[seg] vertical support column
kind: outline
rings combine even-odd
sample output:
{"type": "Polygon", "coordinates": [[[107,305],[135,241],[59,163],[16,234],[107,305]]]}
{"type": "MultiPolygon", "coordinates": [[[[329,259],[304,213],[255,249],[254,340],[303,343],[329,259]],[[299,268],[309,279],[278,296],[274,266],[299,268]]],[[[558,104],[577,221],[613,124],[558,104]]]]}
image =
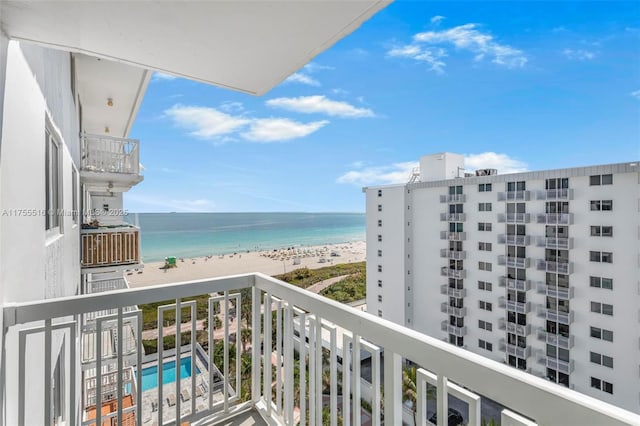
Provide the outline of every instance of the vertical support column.
{"type": "Polygon", "coordinates": [[[225,413],[228,413],[229,407],[229,336],[229,302],[228,291],[224,290],[224,321],[223,328],[224,332],[223,339],[223,371],[224,369],[223,378],[223,409],[225,413]]]}
{"type": "Polygon", "coordinates": [[[337,426],[337,379],[337,334],[336,327],[332,326],[330,329],[330,416],[331,426],[337,426]]]}
{"type": "Polygon", "coordinates": [[[315,371],[316,375],[314,392],[316,393],[316,425],[322,425],[322,414],[323,402],[322,389],[323,359],[322,320],[319,316],[316,316],[316,344],[315,348],[316,354],[316,366],[315,371]]]}
{"type": "Polygon", "coordinates": [[[116,331],[117,341],[117,377],[116,381],[117,385],[117,396],[118,400],[117,411],[117,424],[122,424],[122,414],[123,386],[122,380],[123,366],[123,318],[123,308],[119,307],[117,310],[117,327],[116,331]]]}
{"type": "Polygon", "coordinates": [[[317,318],[314,316],[309,316],[309,413],[310,425],[312,426],[316,425],[316,405],[315,400],[317,396],[316,393],[315,381],[316,377],[315,371],[316,367],[315,357],[316,357],[315,345],[316,337],[316,330],[315,323],[317,318]]]}
{"type": "Polygon", "coordinates": [[[342,366],[343,378],[343,395],[342,414],[344,426],[351,426],[351,399],[350,401],[351,393],[351,350],[350,346],[351,344],[351,338],[347,333],[343,333],[343,348],[342,352],[343,360],[342,366]]]}
{"type": "Polygon", "coordinates": [[[437,426],[448,426],[448,394],[447,389],[448,381],[446,377],[442,374],[438,374],[437,395],[437,426]]]}
{"type": "Polygon", "coordinates": [[[306,359],[307,347],[306,318],[306,314],[303,310],[298,313],[299,325],[299,354],[300,396],[299,406],[300,408],[300,419],[299,426],[306,426],[306,389],[307,385],[306,378],[306,370],[307,366],[306,359]]]}
{"type": "Polygon", "coordinates": [[[261,361],[260,334],[260,298],[261,292],[257,287],[253,286],[252,289],[252,356],[252,400],[255,405],[259,401],[261,396],[260,389],[260,375],[261,371],[260,367],[261,361]]]}
{"type": "Polygon", "coordinates": [[[271,416],[272,406],[272,302],[270,293],[266,293],[264,298],[265,302],[264,315],[264,378],[263,376],[264,387],[263,391],[267,413],[267,416],[271,416]]]}
{"type": "Polygon", "coordinates": [[[384,352],[384,394],[385,424],[396,425],[402,424],[402,379],[401,356],[386,348],[384,352]]]}
{"type": "Polygon", "coordinates": [[[284,419],[287,424],[292,425],[293,423],[293,411],[294,405],[293,396],[294,374],[293,368],[294,364],[293,345],[293,341],[294,337],[293,332],[293,311],[290,304],[285,304],[284,341],[284,367],[285,371],[284,390],[284,419]]]}
{"type": "Polygon", "coordinates": [[[276,307],[276,370],[276,410],[279,415],[282,415],[282,369],[282,352],[283,334],[282,301],[278,300],[276,307]]]}
{"type": "Polygon", "coordinates": [[[362,414],[361,409],[361,349],[360,336],[354,333],[353,340],[352,360],[353,368],[353,387],[352,391],[353,395],[353,424],[356,426],[360,426],[362,414]]]}
{"type": "MultiPolygon", "coordinates": [[[[180,372],[181,366],[181,303],[180,299],[176,299],[175,329],[176,331],[176,361],[175,359],[176,375],[175,384],[176,388],[175,392],[176,400],[175,420],[176,424],[180,424],[181,405],[180,384],[181,376],[180,372]]],[[[158,370],[162,369],[162,365],[160,363],[158,370]]],[[[162,382],[159,382],[160,387],[162,382]]]]}

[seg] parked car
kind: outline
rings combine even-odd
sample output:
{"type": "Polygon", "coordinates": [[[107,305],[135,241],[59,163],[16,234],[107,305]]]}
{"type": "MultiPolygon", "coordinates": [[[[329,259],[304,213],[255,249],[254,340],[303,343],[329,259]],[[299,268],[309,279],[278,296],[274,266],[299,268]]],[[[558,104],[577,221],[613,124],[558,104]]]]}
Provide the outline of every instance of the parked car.
{"type": "MultiPolygon", "coordinates": [[[[448,408],[448,426],[458,426],[464,424],[464,419],[461,413],[453,408],[448,408]]],[[[437,425],[437,413],[435,413],[428,419],[432,424],[437,425]]]]}

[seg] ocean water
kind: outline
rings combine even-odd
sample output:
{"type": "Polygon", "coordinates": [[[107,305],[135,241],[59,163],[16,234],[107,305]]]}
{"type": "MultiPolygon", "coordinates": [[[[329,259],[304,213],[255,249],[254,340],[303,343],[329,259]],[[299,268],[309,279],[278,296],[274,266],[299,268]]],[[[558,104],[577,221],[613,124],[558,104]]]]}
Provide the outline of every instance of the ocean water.
{"type": "Polygon", "coordinates": [[[163,260],[166,256],[187,257],[226,254],[235,252],[276,249],[280,248],[341,243],[365,240],[365,215],[356,213],[132,213],[125,217],[127,221],[141,227],[141,249],[143,261],[147,262],[163,260]]]}

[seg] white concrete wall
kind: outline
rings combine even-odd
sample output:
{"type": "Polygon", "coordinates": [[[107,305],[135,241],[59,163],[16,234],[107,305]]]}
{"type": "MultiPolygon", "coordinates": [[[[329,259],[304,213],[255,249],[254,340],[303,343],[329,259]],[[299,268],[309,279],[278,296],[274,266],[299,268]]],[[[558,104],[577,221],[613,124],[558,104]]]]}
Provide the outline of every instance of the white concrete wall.
{"type": "Polygon", "coordinates": [[[434,154],[421,157],[420,160],[420,180],[423,182],[457,178],[458,177],[464,177],[464,156],[459,154],[449,153],[445,152],[445,153],[434,154]]]}
{"type": "Polygon", "coordinates": [[[92,209],[96,209],[100,211],[99,215],[94,216],[101,224],[108,225],[123,224],[123,192],[114,192],[116,193],[107,194],[103,193],[91,195],[91,203],[92,209]]]}
{"type": "MultiPolygon", "coordinates": [[[[74,295],[79,289],[80,280],[79,257],[79,228],[70,215],[61,217],[61,233],[53,233],[45,231],[45,218],[43,214],[25,215],[24,209],[45,210],[45,127],[48,118],[60,143],[62,203],[60,209],[71,210],[74,187],[72,181],[72,167],[78,164],[79,155],[78,122],[70,84],[70,55],[66,53],[12,41],[8,44],[2,139],[0,150],[0,227],[2,234],[0,241],[0,295],[3,303],[36,300],[51,297],[74,295]]],[[[28,406],[26,424],[42,424],[43,377],[42,370],[30,368],[26,377],[28,406]]],[[[11,332],[5,342],[7,372],[6,383],[7,389],[17,389],[17,347],[16,332],[11,332]]],[[[27,365],[43,365],[42,339],[35,337],[28,340],[27,365]]],[[[7,402],[6,424],[16,424],[17,393],[10,392],[5,395],[7,402]]],[[[63,339],[75,346],[61,332],[53,335],[52,364],[55,364],[63,339]]]]}

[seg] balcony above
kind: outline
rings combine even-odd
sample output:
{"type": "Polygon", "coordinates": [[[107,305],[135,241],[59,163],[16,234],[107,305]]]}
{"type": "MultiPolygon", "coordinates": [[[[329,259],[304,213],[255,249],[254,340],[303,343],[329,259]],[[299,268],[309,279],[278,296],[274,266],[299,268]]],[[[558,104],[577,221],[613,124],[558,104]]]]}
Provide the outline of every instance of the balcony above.
{"type": "Polygon", "coordinates": [[[464,194],[448,194],[446,195],[441,195],[440,198],[440,202],[443,203],[464,203],[466,200],[466,195],[464,194]]]}
{"type": "Polygon", "coordinates": [[[550,286],[543,282],[537,282],[537,293],[545,295],[562,299],[570,299],[574,297],[574,287],[564,287],[550,286]]]}
{"type": "Polygon", "coordinates": [[[458,241],[462,241],[466,240],[466,233],[464,232],[457,232],[441,231],[440,236],[441,240],[458,241]]]}
{"type": "Polygon", "coordinates": [[[452,222],[464,222],[466,219],[466,215],[463,213],[441,213],[440,215],[440,219],[441,221],[452,222]]]}
{"type": "Polygon", "coordinates": [[[557,334],[547,332],[544,328],[540,328],[537,332],[537,336],[540,341],[562,348],[567,349],[571,349],[574,345],[574,335],[564,336],[557,334]]]}
{"type": "Polygon", "coordinates": [[[561,372],[565,374],[571,374],[574,370],[574,363],[573,358],[567,362],[556,358],[552,358],[547,356],[541,355],[538,359],[538,363],[548,368],[556,370],[561,372]]]}
{"type": "Polygon", "coordinates": [[[448,284],[444,284],[440,286],[440,290],[441,294],[446,295],[457,298],[462,298],[466,297],[466,289],[458,289],[450,287],[448,284]]]}
{"type": "Polygon", "coordinates": [[[530,201],[530,191],[507,191],[505,192],[498,192],[497,197],[498,201],[530,201]]]}
{"type": "Polygon", "coordinates": [[[562,189],[553,189],[537,191],[536,194],[536,200],[573,200],[573,189],[564,188],[562,189]]]}
{"type": "Polygon", "coordinates": [[[458,260],[462,260],[466,258],[466,251],[456,251],[445,249],[441,249],[440,252],[440,257],[445,258],[458,260]]]}
{"type": "Polygon", "coordinates": [[[538,260],[536,264],[536,269],[540,271],[551,272],[563,274],[573,274],[573,262],[558,262],[552,261],[538,260]]]}
{"type": "Polygon", "coordinates": [[[522,280],[512,279],[506,276],[501,276],[499,279],[499,287],[505,287],[512,290],[523,291],[527,291],[532,288],[532,284],[530,280],[522,280]]]}
{"type": "Polygon", "coordinates": [[[523,325],[506,321],[505,318],[500,318],[498,321],[498,328],[502,330],[506,330],[508,333],[512,333],[521,336],[527,336],[531,334],[531,324],[523,325]]]}
{"type": "Polygon", "coordinates": [[[466,278],[466,270],[460,270],[452,269],[448,267],[442,267],[441,270],[441,276],[458,279],[462,279],[466,278]]]}
{"type": "Polygon", "coordinates": [[[460,327],[451,324],[446,320],[441,322],[441,330],[449,334],[452,334],[459,337],[465,336],[467,333],[467,328],[466,326],[460,327]]]}
{"type": "Polygon", "coordinates": [[[134,269],[140,266],[140,229],[131,225],[125,225],[105,227],[87,228],[83,226],[81,233],[81,265],[83,273],[92,272],[104,272],[130,269],[134,269]]]}
{"type": "Polygon", "coordinates": [[[548,224],[569,225],[573,223],[573,213],[542,213],[536,215],[536,222],[539,224],[548,224]]]}
{"type": "Polygon", "coordinates": [[[443,302],[442,304],[441,302],[441,312],[450,315],[458,317],[462,317],[466,316],[467,312],[466,307],[461,308],[457,308],[453,306],[450,306],[447,302],[443,302]]]}
{"type": "Polygon", "coordinates": [[[499,234],[496,241],[500,244],[514,245],[521,246],[528,246],[530,243],[531,237],[527,235],[515,235],[499,234]]]}
{"type": "MultiPolygon", "coordinates": [[[[480,426],[481,405],[486,397],[508,408],[501,413],[501,423],[518,425],[599,424],[610,426],[628,426],[640,424],[640,416],[596,399],[550,383],[542,379],[366,313],[261,274],[251,274],[135,289],[126,289],[73,297],[3,305],[5,337],[1,351],[19,361],[9,375],[5,364],[1,376],[5,398],[1,402],[7,425],[43,424],[33,418],[54,416],[54,407],[41,401],[53,401],[52,366],[38,357],[24,356],[36,349],[52,357],[59,353],[53,337],[64,332],[72,343],[81,337],[76,335],[78,317],[99,309],[116,309],[119,323],[122,319],[122,307],[166,301],[157,308],[174,312],[177,320],[195,335],[195,321],[181,319],[178,313],[192,305],[183,299],[205,294],[219,294],[209,299],[211,303],[220,303],[226,319],[230,302],[238,308],[234,322],[239,321],[241,310],[248,313],[253,325],[248,331],[250,344],[241,352],[241,345],[232,345],[230,328],[224,325],[212,338],[225,354],[234,354],[220,363],[220,376],[205,374],[207,366],[217,372],[213,352],[183,352],[182,357],[198,362],[199,372],[192,361],[192,376],[150,389],[143,390],[140,357],[130,366],[125,365],[125,347],[122,341],[116,345],[116,363],[105,364],[101,345],[95,344],[99,365],[82,373],[84,383],[78,375],[80,358],[78,344],[69,345],[62,372],[65,383],[69,383],[69,411],[83,416],[83,424],[133,424],[140,426],[156,421],[160,424],[241,424],[243,413],[256,412],[266,423],[276,425],[295,424],[298,418],[310,417],[314,424],[337,424],[337,419],[355,417],[354,424],[366,421],[380,425],[384,413],[385,424],[401,425],[404,408],[402,401],[402,359],[408,359],[421,366],[417,373],[418,418],[425,418],[426,383],[433,384],[441,402],[453,395],[469,403],[468,425],[480,426]],[[362,372],[360,363],[352,363],[353,368],[345,368],[353,354],[370,353],[372,383],[368,385],[369,397],[362,393],[362,372]],[[134,405],[94,411],[91,419],[91,407],[105,407],[113,401],[129,401],[134,405]],[[214,395],[207,392],[214,387],[216,377],[221,380],[220,392],[214,395]],[[92,398],[80,398],[82,389],[91,389],[92,398]],[[41,395],[41,400],[32,399],[25,405],[25,395],[41,395]],[[323,422],[323,405],[327,407],[329,421],[323,422]],[[360,398],[366,398],[369,408],[364,412],[360,398]],[[343,372],[342,381],[337,376],[341,363],[343,372]],[[275,320],[262,321],[262,313],[275,320]],[[161,402],[153,409],[150,404],[153,400],[161,402]],[[522,416],[529,422],[512,421],[522,416]],[[167,405],[172,395],[175,405],[167,405]],[[265,354],[260,348],[272,348],[265,354]]],[[[528,356],[528,348],[509,348],[504,351],[528,356]]],[[[141,335],[134,335],[136,346],[141,348],[141,335]]],[[[214,310],[205,309],[210,325],[214,310]]],[[[437,409],[446,412],[444,401],[437,409]]],[[[160,327],[158,339],[162,341],[163,333],[160,327]]],[[[165,359],[160,349],[158,357],[165,359]]]]}
{"type": "Polygon", "coordinates": [[[124,192],[142,181],[144,177],[140,174],[139,153],[139,140],[106,136],[83,134],[82,139],[82,157],[80,175],[82,183],[86,185],[89,191],[101,191],[124,192]]]}
{"type": "Polygon", "coordinates": [[[531,347],[529,346],[522,347],[515,345],[507,343],[505,339],[500,339],[499,343],[499,347],[501,351],[505,351],[506,354],[514,356],[525,359],[531,357],[531,347]]]}
{"type": "Polygon", "coordinates": [[[498,299],[499,307],[505,308],[509,311],[513,311],[518,313],[525,314],[529,313],[531,310],[531,302],[520,302],[509,300],[503,296],[498,299]]]}
{"type": "Polygon", "coordinates": [[[573,248],[573,238],[558,238],[542,237],[538,237],[536,243],[537,247],[542,247],[554,249],[563,249],[567,250],[573,248]]]}
{"type": "Polygon", "coordinates": [[[513,257],[502,255],[498,255],[498,265],[504,265],[508,267],[521,268],[526,268],[530,267],[531,262],[531,258],[523,258],[513,257]]]}
{"type": "Polygon", "coordinates": [[[499,223],[525,224],[530,222],[530,214],[526,213],[508,213],[504,214],[498,214],[497,219],[499,223]]]}
{"type": "Polygon", "coordinates": [[[566,325],[570,325],[574,320],[574,311],[564,312],[549,309],[544,305],[537,305],[537,316],[550,321],[559,322],[566,325]]]}

